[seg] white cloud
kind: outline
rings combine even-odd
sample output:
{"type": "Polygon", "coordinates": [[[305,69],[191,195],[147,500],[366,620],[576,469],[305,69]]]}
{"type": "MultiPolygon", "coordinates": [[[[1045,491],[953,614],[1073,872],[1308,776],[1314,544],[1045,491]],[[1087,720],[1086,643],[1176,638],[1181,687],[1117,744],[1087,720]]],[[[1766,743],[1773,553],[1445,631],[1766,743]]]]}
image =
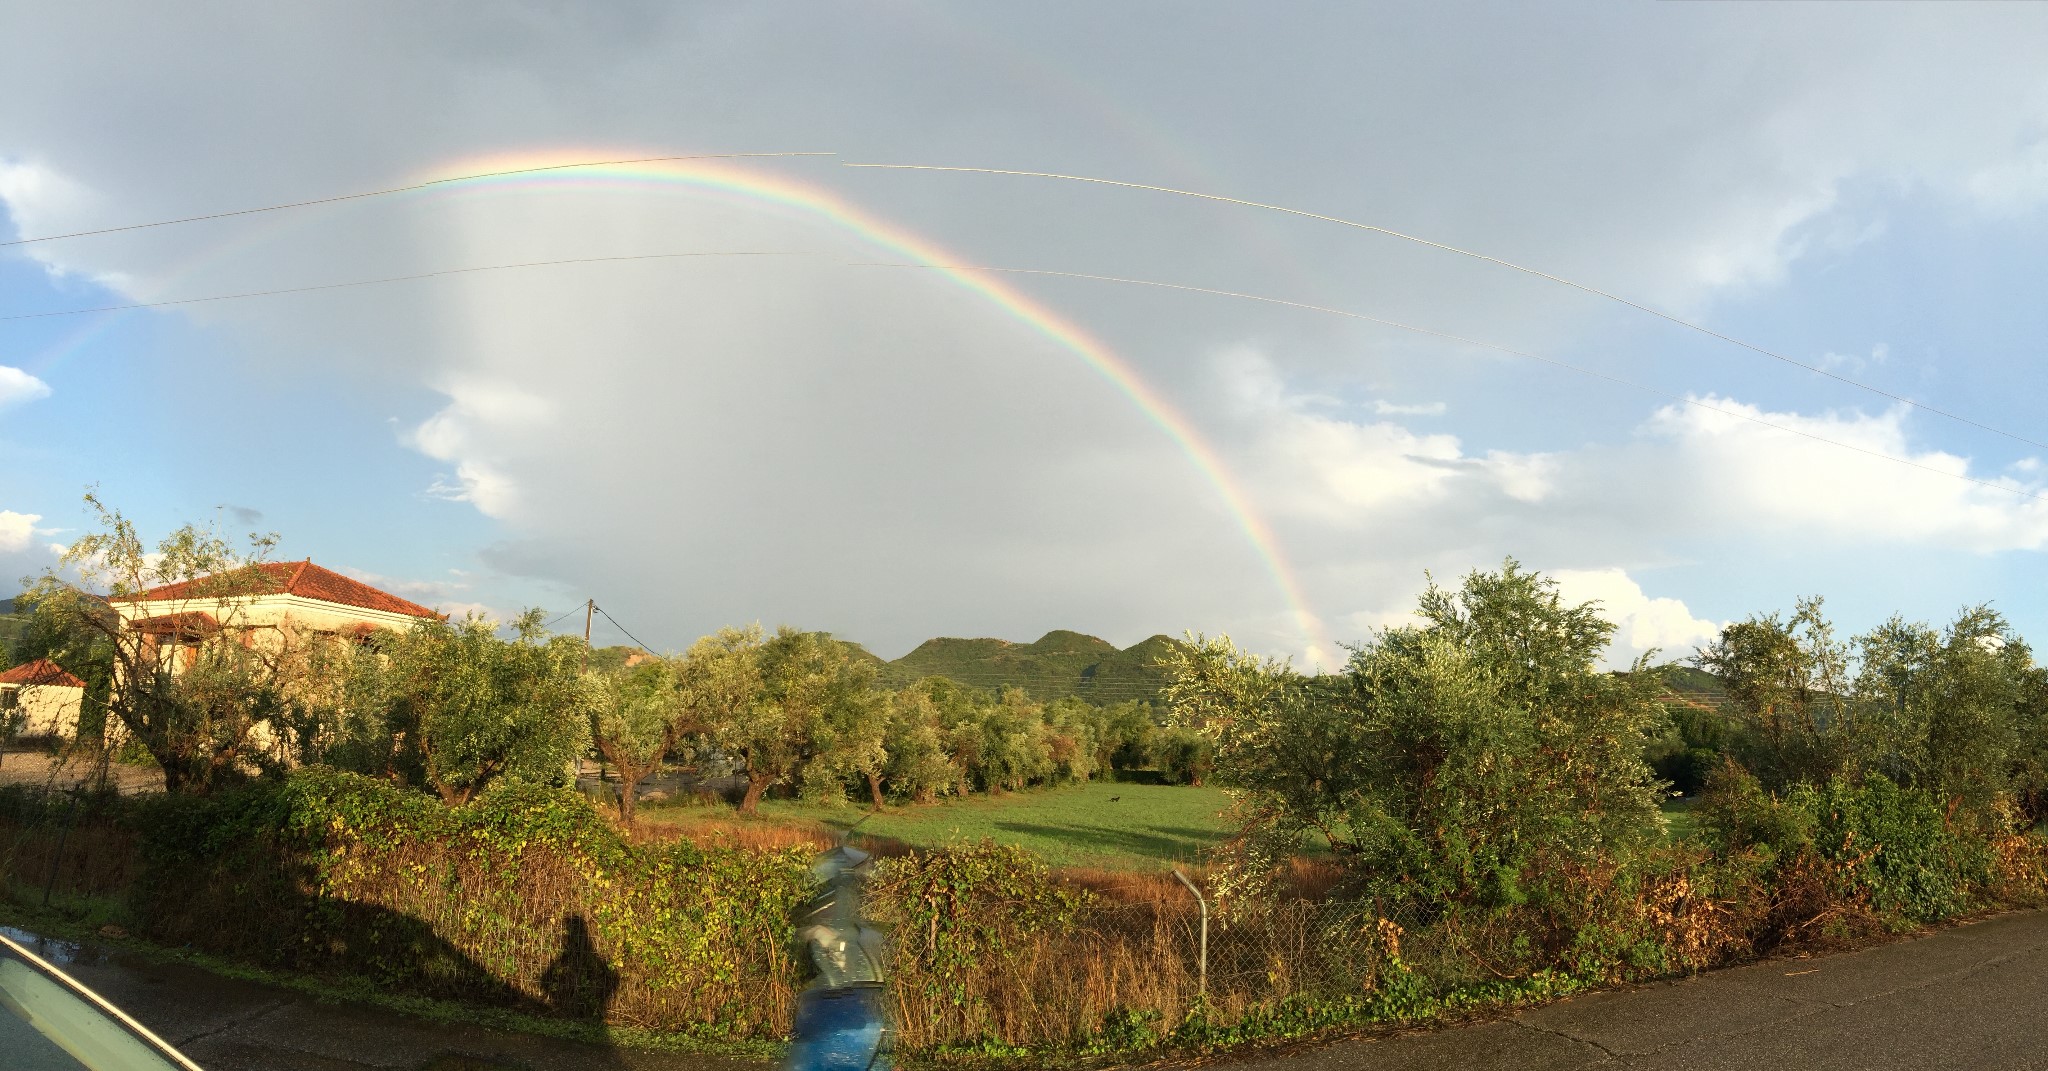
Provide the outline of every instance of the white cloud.
{"type": "Polygon", "coordinates": [[[513,515],[521,502],[519,483],[504,469],[502,457],[474,455],[494,452],[486,443],[532,443],[548,436],[556,417],[556,403],[509,384],[464,376],[444,389],[452,401],[413,430],[407,439],[412,446],[436,460],[455,462],[453,481],[439,479],[426,490],[437,497],[470,503],[487,516],[503,520],[513,515]]]}
{"type": "Polygon", "coordinates": [[[1559,570],[1550,574],[1558,583],[1560,596],[1569,604],[1598,601],[1601,615],[1618,626],[1606,660],[1611,667],[1627,666],[1636,657],[1652,649],[1660,651],[1659,662],[1690,658],[1695,648],[1705,646],[1717,636],[1723,625],[1694,615],[1679,598],[1651,597],[1621,568],[1589,570],[1559,570]]]}
{"type": "Polygon", "coordinates": [[[1224,353],[1213,365],[1249,455],[1246,476],[1264,507],[1283,514],[1328,523],[1358,523],[1389,506],[1442,500],[1474,484],[1522,502],[1538,502],[1550,492],[1557,465],[1546,455],[1491,450],[1482,456],[1468,456],[1454,434],[1419,434],[1392,420],[1360,422],[1321,412],[1316,396],[1295,394],[1272,361],[1252,349],[1241,347],[1224,353]]]}
{"type": "Polygon", "coordinates": [[[1913,543],[1980,552],[2048,547],[2048,504],[2041,483],[1972,472],[1969,459],[1939,450],[1916,449],[1906,434],[1907,410],[1902,406],[1876,415],[1827,413],[1819,416],[1767,411],[1755,406],[1711,395],[1699,400],[1727,413],[1674,404],[1656,411],[1646,428],[1670,443],[1674,462],[1703,500],[1751,525],[1817,531],[1861,543],[1913,543]],[[1909,461],[1914,468],[1876,455],[1909,461]],[[1766,427],[1760,419],[1790,430],[1766,427]]]}
{"type": "Polygon", "coordinates": [[[0,408],[45,398],[51,394],[51,388],[38,378],[20,369],[0,364],[0,408]]]}
{"type": "Polygon", "coordinates": [[[28,549],[39,531],[35,526],[41,515],[25,514],[10,510],[0,510],[0,552],[20,552],[28,549]]]}
{"type": "Polygon", "coordinates": [[[44,163],[37,162],[0,159],[0,200],[22,236],[33,237],[59,229],[59,221],[72,219],[90,201],[83,188],[44,163]]]}
{"type": "Polygon", "coordinates": [[[1889,346],[1881,342],[1874,345],[1868,356],[1846,355],[1830,351],[1823,354],[1818,363],[1821,367],[1831,369],[1846,369],[1853,373],[1859,373],[1871,367],[1884,365],[1889,359],[1889,346]]]}
{"type": "Polygon", "coordinates": [[[1723,226],[1699,239],[1693,254],[1692,274],[1709,288],[1751,287],[1781,281],[1789,264],[1809,247],[1800,227],[1833,209],[1838,197],[1830,180],[1817,189],[1784,195],[1775,203],[1754,204],[1723,218],[1723,226]]]}
{"type": "Polygon", "coordinates": [[[1441,401],[1425,403],[1407,404],[1398,404],[1376,399],[1372,404],[1375,414],[1383,416],[1442,416],[1447,410],[1447,404],[1441,401]]]}
{"type": "Polygon", "coordinates": [[[1963,184],[1968,196],[1987,212],[2001,216],[2016,216],[2032,210],[2048,200],[2048,140],[2040,140],[2012,158],[1988,165],[1969,175],[1963,184]]]}

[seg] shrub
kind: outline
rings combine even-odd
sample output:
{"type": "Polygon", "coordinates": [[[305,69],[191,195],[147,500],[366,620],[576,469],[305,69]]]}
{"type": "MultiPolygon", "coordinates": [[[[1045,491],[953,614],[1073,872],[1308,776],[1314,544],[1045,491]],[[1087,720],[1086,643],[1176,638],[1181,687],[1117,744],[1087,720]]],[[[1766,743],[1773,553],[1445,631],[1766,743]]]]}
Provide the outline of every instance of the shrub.
{"type": "Polygon", "coordinates": [[[1215,741],[1216,780],[1243,793],[1235,879],[1248,892],[1305,836],[1319,838],[1352,870],[1356,890],[1440,911],[1460,906],[1502,910],[1568,902],[1584,892],[1564,884],[1569,876],[1627,862],[1649,848],[1655,825],[1655,778],[1643,759],[1645,732],[1663,719],[1653,700],[1662,687],[1647,673],[1605,674],[1594,667],[1613,630],[1590,605],[1566,606],[1550,582],[1510,561],[1497,573],[1472,573],[1455,593],[1431,584],[1420,602],[1421,626],[1389,630],[1356,651],[1343,679],[1310,679],[1239,652],[1228,640],[1201,640],[1178,655],[1167,694],[1174,719],[1215,741]]]}
{"type": "Polygon", "coordinates": [[[1847,868],[1857,886],[1868,894],[1872,906],[1884,916],[1916,924],[1940,921],[1957,916],[1974,905],[1977,893],[1993,882],[1993,857],[1987,840],[1961,835],[1950,828],[1944,809],[1927,791],[1901,788],[1882,776],[1873,776],[1856,786],[1838,778],[1819,788],[1802,790],[1793,801],[1811,816],[1812,844],[1821,858],[1847,868]]]}
{"type": "Polygon", "coordinates": [[[1698,826],[1700,842],[1723,859],[1749,852],[1761,852],[1768,861],[1794,853],[1810,845],[1811,812],[1782,802],[1765,792],[1758,778],[1731,760],[1727,760],[1707,779],[1701,796],[1691,812],[1698,826]]]}

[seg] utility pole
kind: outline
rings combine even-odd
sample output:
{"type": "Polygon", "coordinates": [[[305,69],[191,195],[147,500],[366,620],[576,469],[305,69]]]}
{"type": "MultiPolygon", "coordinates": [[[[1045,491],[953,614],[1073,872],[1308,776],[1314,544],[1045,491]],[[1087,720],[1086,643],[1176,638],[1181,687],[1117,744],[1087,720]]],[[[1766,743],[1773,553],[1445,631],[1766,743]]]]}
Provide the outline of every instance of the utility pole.
{"type": "Polygon", "coordinates": [[[586,599],[586,625],[584,634],[585,646],[582,657],[582,670],[587,673],[591,633],[592,619],[594,611],[594,598],[586,599]]]}

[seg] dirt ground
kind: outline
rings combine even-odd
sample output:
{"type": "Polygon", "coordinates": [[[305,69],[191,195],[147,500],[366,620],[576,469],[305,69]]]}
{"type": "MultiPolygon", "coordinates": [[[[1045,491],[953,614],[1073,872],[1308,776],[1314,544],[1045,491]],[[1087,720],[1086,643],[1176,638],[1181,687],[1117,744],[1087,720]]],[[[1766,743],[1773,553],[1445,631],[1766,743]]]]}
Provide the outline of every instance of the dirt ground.
{"type": "MultiPolygon", "coordinates": [[[[72,757],[68,762],[60,761],[44,751],[9,750],[0,755],[0,785],[33,785],[66,790],[82,785],[89,787],[96,785],[102,772],[97,761],[85,756],[72,757]]],[[[153,767],[141,767],[109,763],[104,772],[107,781],[124,794],[164,791],[161,771],[153,767]]]]}

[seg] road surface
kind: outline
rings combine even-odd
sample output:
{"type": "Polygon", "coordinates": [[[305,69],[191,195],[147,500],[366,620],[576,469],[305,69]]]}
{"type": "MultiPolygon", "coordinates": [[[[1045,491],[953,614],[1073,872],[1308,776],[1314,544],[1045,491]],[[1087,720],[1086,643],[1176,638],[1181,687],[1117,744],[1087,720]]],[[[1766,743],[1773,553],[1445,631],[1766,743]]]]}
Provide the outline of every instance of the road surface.
{"type": "Polygon", "coordinates": [[[1501,1021],[1369,1041],[1349,1041],[1291,1055],[1225,1062],[1244,1071],[1509,1071],[1649,1070],[1690,1071],[1779,1068],[1807,1071],[1915,1069],[2048,1069],[2048,912],[2016,913],[1862,951],[1809,959],[1775,960],[1673,982],[1582,996],[1530,1010],[1501,1021]]]}
{"type": "MultiPolygon", "coordinates": [[[[1581,996],[1491,1022],[1212,1061],[1234,1071],[1556,1071],[1648,1069],[1667,1071],[1768,1068],[1831,1069],[2048,1069],[2048,911],[2008,915],[1866,950],[1809,959],[1776,960],[1678,981],[1581,996]]],[[[218,977],[199,969],[48,943],[43,952],[71,960],[66,968],[213,1071],[498,1071],[506,1068],[533,1071],[765,1071],[766,1063],[648,1053],[563,1042],[474,1026],[438,1024],[375,1008],[320,1003],[294,992],[218,977]]]]}

